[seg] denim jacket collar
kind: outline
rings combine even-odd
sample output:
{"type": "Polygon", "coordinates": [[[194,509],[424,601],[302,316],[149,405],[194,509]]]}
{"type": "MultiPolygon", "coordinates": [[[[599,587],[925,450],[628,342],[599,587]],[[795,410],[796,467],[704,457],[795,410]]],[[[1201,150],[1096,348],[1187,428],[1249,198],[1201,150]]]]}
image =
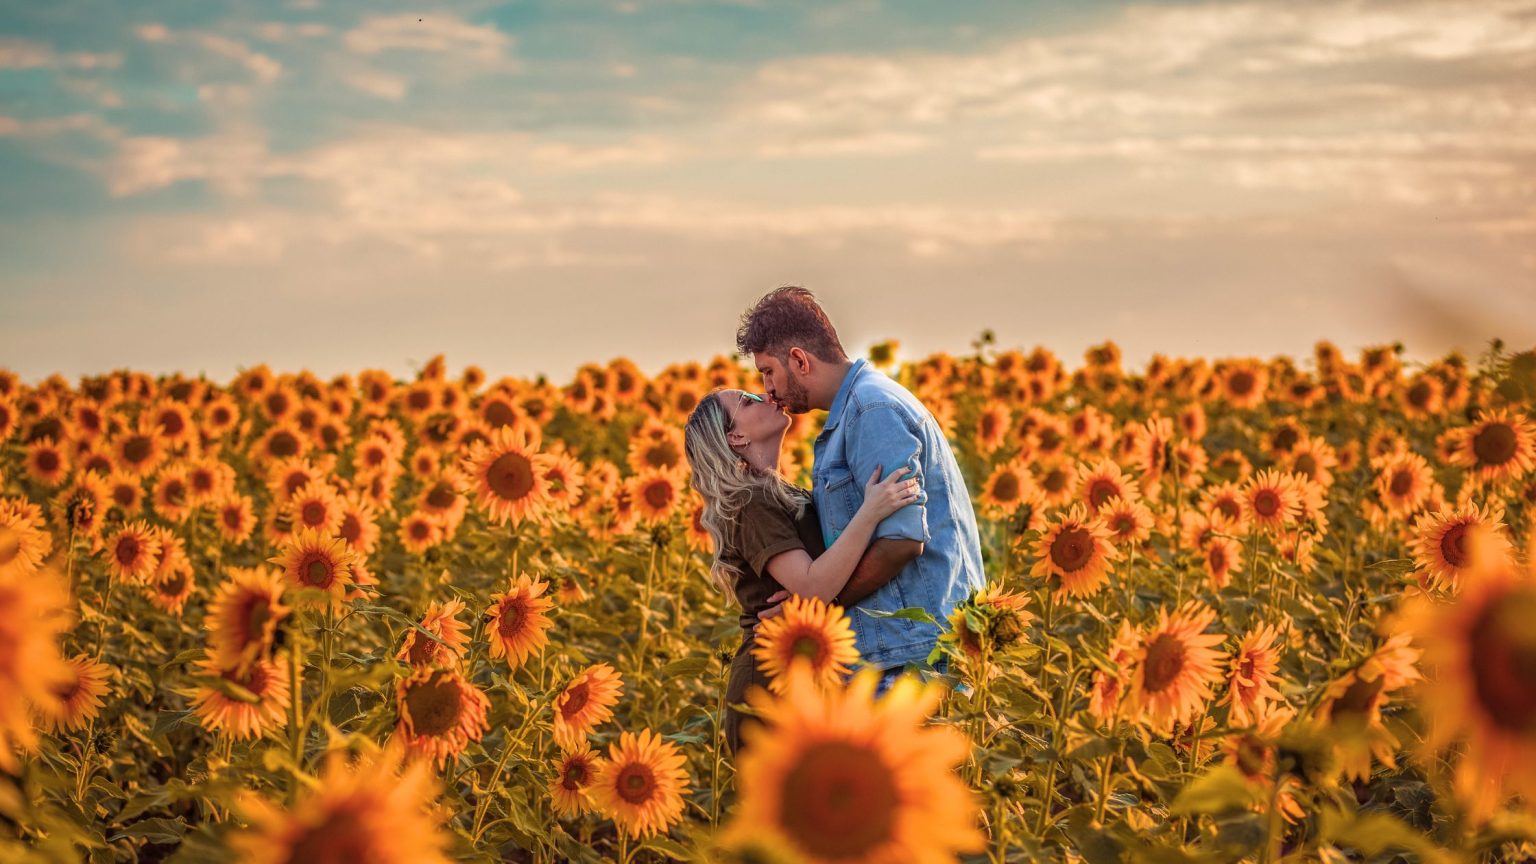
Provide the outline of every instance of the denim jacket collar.
{"type": "Polygon", "coordinates": [[[828,410],[828,415],[817,440],[821,440],[832,430],[838,426],[854,382],[868,364],[867,358],[860,358],[855,361],[846,374],[828,410]]]}

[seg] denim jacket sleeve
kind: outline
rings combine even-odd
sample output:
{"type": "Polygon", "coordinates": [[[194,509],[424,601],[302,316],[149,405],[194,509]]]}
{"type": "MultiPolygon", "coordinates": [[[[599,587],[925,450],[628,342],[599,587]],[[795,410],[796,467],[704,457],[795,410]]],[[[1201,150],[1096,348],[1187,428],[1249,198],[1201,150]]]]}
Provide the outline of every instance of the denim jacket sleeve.
{"type": "Polygon", "coordinates": [[[908,414],[892,403],[880,402],[860,407],[854,418],[856,428],[849,429],[847,453],[850,469],[860,490],[878,465],[882,469],[881,480],[902,467],[909,468],[904,478],[917,479],[921,490],[918,501],[905,507],[883,520],[876,529],[874,538],[903,538],[925,543],[932,539],[928,528],[924,446],[923,441],[908,414]]]}

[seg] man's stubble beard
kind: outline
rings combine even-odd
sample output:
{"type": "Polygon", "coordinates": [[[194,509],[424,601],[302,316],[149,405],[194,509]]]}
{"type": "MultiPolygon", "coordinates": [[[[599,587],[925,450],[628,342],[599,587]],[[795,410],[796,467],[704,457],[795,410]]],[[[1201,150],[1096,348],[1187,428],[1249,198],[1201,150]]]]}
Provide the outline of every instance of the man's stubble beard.
{"type": "Polygon", "coordinates": [[[810,412],[808,391],[799,382],[792,378],[786,377],[783,403],[790,413],[802,414],[810,412]]]}

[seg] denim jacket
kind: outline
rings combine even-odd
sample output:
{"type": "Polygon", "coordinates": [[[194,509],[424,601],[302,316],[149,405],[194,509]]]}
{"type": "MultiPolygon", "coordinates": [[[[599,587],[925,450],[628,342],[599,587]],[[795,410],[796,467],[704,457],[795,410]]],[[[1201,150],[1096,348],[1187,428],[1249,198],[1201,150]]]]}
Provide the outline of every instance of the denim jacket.
{"type": "Polygon", "coordinates": [[[905,538],[923,542],[925,550],[888,583],[849,610],[857,648],[865,664],[887,669],[925,660],[940,633],[932,624],[895,618],[875,618],[859,610],[893,611],[909,607],[921,607],[943,623],[957,604],[985,582],[979,539],[970,495],[942,429],[929,410],[904,387],[859,358],[846,375],[830,407],[824,427],[814,442],[813,492],[823,535],[829,546],[847,526],[863,502],[864,485],[878,464],[883,478],[904,465],[923,490],[917,501],[885,519],[876,529],[875,538],[905,538]]]}

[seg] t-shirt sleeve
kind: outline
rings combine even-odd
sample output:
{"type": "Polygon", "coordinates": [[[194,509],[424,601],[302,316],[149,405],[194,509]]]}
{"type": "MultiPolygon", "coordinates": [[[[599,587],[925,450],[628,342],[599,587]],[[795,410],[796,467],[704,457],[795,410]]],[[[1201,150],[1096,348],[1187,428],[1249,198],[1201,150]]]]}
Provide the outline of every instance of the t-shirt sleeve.
{"type": "Polygon", "coordinates": [[[892,405],[876,404],[867,408],[855,418],[856,429],[850,429],[848,451],[849,463],[856,485],[868,480],[877,466],[882,469],[881,480],[903,467],[910,469],[903,479],[917,479],[921,491],[918,500],[884,519],[876,528],[874,539],[890,538],[911,540],[926,543],[931,539],[927,521],[924,443],[903,413],[892,405]]]}
{"type": "Polygon", "coordinates": [[[757,574],[767,575],[766,565],[773,557],[784,552],[806,548],[797,531],[793,515],[767,499],[755,490],[739,513],[738,535],[741,556],[757,574]]]}

